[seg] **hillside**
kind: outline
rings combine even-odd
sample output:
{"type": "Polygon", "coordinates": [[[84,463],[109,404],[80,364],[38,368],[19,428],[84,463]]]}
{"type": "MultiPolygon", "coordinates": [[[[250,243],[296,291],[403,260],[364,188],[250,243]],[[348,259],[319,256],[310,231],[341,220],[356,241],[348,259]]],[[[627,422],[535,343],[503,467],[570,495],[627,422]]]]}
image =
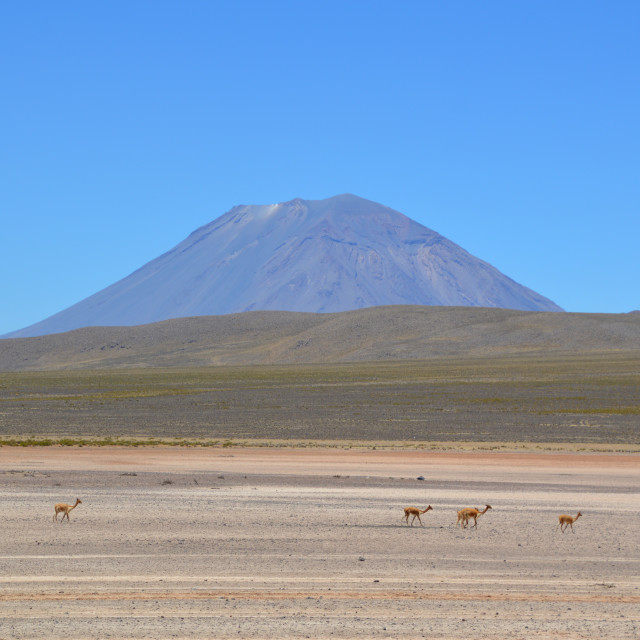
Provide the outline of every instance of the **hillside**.
{"type": "Polygon", "coordinates": [[[635,351],[640,351],[640,314],[588,314],[548,313],[465,307],[385,306],[331,314],[315,314],[268,311],[178,319],[134,327],[91,327],[55,335],[0,340],[0,371],[152,367],[182,367],[222,365],[309,363],[330,363],[508,355],[560,354],[635,351]]]}

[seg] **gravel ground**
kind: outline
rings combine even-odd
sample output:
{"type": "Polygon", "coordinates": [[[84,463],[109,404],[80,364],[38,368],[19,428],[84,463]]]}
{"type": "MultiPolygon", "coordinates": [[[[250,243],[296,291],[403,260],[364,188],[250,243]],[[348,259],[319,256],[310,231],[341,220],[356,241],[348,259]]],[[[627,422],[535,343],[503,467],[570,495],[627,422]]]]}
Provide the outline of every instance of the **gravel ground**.
{"type": "Polygon", "coordinates": [[[4,448],[0,448],[0,498],[4,517],[0,537],[0,639],[277,638],[566,638],[640,638],[640,548],[637,532],[640,503],[640,455],[567,454],[435,453],[420,452],[238,449],[4,448]],[[492,504],[474,530],[455,527],[457,509],[492,504]],[[67,523],[53,523],[53,504],[73,501],[82,498],[67,523]],[[424,527],[404,525],[403,506],[434,507],[422,517],[424,527]],[[567,534],[557,531],[559,513],[584,514],[567,534]]]}

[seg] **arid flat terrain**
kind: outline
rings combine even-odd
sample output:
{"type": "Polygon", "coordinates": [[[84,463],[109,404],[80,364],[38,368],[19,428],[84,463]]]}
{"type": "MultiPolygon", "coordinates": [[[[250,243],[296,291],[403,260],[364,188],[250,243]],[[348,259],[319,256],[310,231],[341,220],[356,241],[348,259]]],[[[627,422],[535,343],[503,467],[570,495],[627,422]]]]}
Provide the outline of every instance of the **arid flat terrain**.
{"type": "Polygon", "coordinates": [[[487,453],[316,449],[62,447],[0,447],[0,492],[4,522],[0,534],[0,639],[269,638],[339,638],[634,639],[640,636],[640,548],[637,531],[640,502],[640,456],[636,454],[556,453],[487,453]],[[478,521],[477,530],[456,528],[456,511],[463,507],[493,505],[478,521]],[[54,502],[74,502],[78,496],[83,502],[70,514],[71,522],[53,523],[54,502]],[[404,506],[434,507],[422,517],[424,527],[405,525],[402,518],[404,506]],[[558,514],[584,514],[566,534],[557,530],[558,514]]]}
{"type": "Polygon", "coordinates": [[[638,420],[640,416],[640,355],[628,351],[618,353],[495,357],[306,365],[100,370],[0,373],[0,439],[36,438],[115,438],[204,439],[210,442],[247,439],[290,440],[393,441],[429,445],[435,442],[478,442],[577,443],[639,446],[638,420]]]}

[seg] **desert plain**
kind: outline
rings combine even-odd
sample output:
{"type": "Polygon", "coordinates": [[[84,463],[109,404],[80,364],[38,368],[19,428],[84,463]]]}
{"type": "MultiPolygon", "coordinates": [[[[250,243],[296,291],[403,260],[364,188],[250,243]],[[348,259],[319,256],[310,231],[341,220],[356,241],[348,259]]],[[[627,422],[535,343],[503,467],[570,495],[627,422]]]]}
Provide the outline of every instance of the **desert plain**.
{"type": "Polygon", "coordinates": [[[164,638],[541,638],[640,638],[640,548],[638,533],[640,501],[640,457],[637,453],[498,451],[431,451],[361,448],[227,447],[0,447],[0,481],[4,523],[0,532],[0,639],[164,638]],[[456,527],[456,510],[468,506],[485,507],[493,507],[478,519],[477,529],[456,527]],[[83,500],[70,514],[70,522],[53,522],[54,502],[83,500]],[[410,527],[403,521],[404,506],[433,507],[410,527]],[[558,531],[558,514],[583,514],[565,534],[558,531]]]}
{"type": "MultiPolygon", "coordinates": [[[[153,366],[154,360],[117,361],[123,368],[77,368],[63,344],[49,371],[0,371],[0,640],[275,638],[606,639],[640,638],[640,442],[638,438],[640,366],[637,350],[492,355],[492,341],[481,356],[305,365],[153,366]],[[477,520],[477,528],[455,526],[459,508],[492,506],[477,520]],[[54,522],[54,503],[82,501],[64,522],[54,522]],[[404,507],[431,509],[411,526],[403,518],[404,507]],[[559,514],[582,515],[565,534],[558,529],[559,514]]],[[[35,342],[10,342],[17,362],[42,362],[43,354],[30,352],[35,342]]],[[[79,359],[96,351],[83,347],[73,351],[79,359]]]]}

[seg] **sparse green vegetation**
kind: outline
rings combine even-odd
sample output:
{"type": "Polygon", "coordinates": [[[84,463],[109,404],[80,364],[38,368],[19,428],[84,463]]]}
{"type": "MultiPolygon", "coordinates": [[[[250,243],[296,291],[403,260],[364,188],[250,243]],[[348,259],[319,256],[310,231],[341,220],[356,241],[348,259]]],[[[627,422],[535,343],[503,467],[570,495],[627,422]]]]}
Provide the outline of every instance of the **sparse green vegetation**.
{"type": "Polygon", "coordinates": [[[150,369],[0,373],[0,444],[27,446],[123,445],[128,446],[243,446],[243,442],[309,443],[339,442],[348,447],[356,443],[395,442],[430,448],[444,442],[477,442],[492,447],[504,442],[549,445],[564,443],[640,445],[637,417],[640,413],[640,355],[622,353],[544,357],[530,356],[310,365],[223,367],[184,369],[150,369]]]}
{"type": "Polygon", "coordinates": [[[375,443],[364,441],[352,442],[320,440],[316,441],[281,440],[258,440],[226,441],[199,439],[195,440],[157,439],[129,439],[125,438],[105,439],[79,438],[16,438],[0,438],[0,446],[23,447],[54,447],[58,446],[71,447],[161,447],[240,448],[321,449],[396,450],[453,451],[531,452],[577,452],[600,453],[640,453],[640,445],[608,444],[590,444],[571,442],[546,443],[512,442],[487,443],[464,441],[436,442],[423,443],[392,441],[375,443]]]}
{"type": "MultiPolygon", "coordinates": [[[[563,414],[561,413],[570,414],[579,413],[585,415],[640,415],[640,407],[636,406],[623,406],[621,407],[579,408],[573,409],[557,409],[552,413],[563,414]]],[[[547,414],[552,412],[546,412],[547,414]]]]}

